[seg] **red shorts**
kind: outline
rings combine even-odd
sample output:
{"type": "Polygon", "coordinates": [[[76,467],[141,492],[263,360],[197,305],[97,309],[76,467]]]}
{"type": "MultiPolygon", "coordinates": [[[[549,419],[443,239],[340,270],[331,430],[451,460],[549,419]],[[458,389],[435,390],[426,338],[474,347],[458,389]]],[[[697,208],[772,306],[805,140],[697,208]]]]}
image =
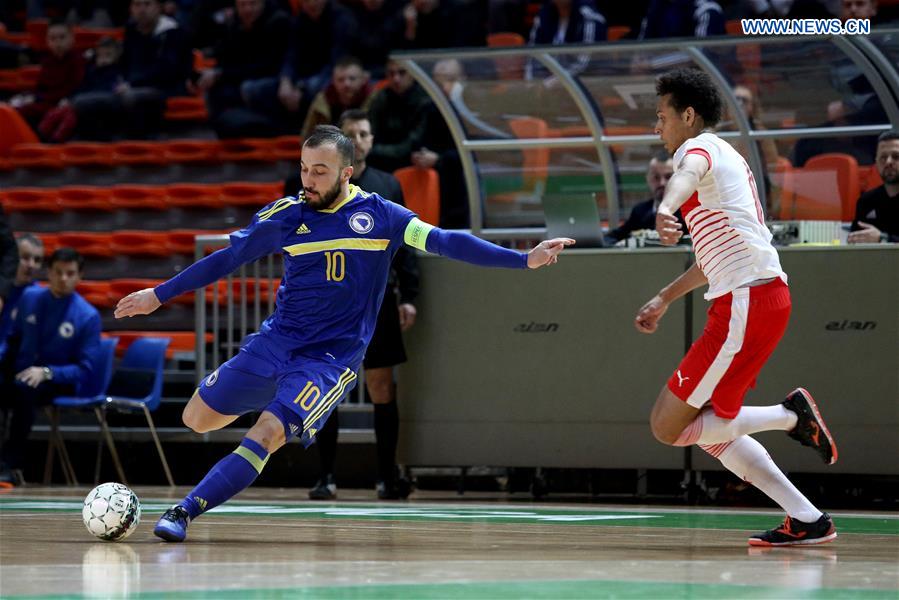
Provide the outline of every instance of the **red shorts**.
{"type": "Polygon", "coordinates": [[[766,284],[753,287],[743,287],[723,296],[714,299],[708,313],[708,320],[701,336],[695,341],[675,372],[668,381],[668,388],[675,396],[697,408],[703,407],[710,401],[717,417],[734,418],[740,410],[746,391],[754,386],[758,374],[784,334],[791,310],[791,301],[788,287],[780,278],[766,284]]]}

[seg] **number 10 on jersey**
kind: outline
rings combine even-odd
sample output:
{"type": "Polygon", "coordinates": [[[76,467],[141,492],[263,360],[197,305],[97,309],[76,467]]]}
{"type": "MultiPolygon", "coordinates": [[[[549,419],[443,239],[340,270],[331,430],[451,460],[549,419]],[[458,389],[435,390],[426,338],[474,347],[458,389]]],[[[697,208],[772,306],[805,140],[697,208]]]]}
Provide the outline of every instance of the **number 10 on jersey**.
{"type": "Polygon", "coordinates": [[[341,251],[328,251],[324,252],[326,260],[326,280],[339,282],[343,280],[345,276],[345,254],[341,251]]]}

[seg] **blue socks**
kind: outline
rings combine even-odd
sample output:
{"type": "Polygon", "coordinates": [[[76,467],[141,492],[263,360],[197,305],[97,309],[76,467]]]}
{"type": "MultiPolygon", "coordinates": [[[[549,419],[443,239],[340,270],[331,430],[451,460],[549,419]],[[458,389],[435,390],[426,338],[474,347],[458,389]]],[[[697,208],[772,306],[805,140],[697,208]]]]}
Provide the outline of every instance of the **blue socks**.
{"type": "Polygon", "coordinates": [[[201,514],[223,503],[252,484],[264,467],[269,455],[263,446],[248,438],[244,438],[238,448],[218,462],[180,504],[187,512],[192,520],[201,514]]]}

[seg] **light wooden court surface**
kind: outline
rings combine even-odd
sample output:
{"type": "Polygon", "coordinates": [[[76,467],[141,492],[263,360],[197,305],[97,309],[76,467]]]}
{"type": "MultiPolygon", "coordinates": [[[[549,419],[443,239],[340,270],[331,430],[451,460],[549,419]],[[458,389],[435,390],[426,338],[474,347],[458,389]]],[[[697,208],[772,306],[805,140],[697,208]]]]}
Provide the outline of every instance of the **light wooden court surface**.
{"type": "Polygon", "coordinates": [[[134,488],[142,500],[143,514],[140,528],[124,543],[95,542],[81,524],[80,505],[87,488],[28,488],[0,494],[0,596],[49,598],[112,597],[157,598],[621,598],[899,598],[899,515],[892,513],[834,513],[840,537],[833,543],[803,548],[756,549],[746,546],[747,535],[776,525],[781,516],[773,511],[723,510],[514,502],[503,496],[419,492],[408,502],[377,503],[372,491],[342,491],[339,503],[304,502],[306,490],[252,489],[192,524],[186,544],[163,544],[151,534],[152,527],[162,510],[184,494],[163,488],[134,488]]]}

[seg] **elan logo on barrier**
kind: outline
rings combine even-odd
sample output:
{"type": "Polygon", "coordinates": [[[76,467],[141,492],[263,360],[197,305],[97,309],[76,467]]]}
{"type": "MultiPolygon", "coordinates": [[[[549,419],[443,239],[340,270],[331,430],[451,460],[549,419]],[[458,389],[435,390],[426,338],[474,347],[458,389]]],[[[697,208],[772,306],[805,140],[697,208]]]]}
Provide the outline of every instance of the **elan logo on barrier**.
{"type": "Polygon", "coordinates": [[[549,333],[558,331],[560,327],[558,323],[543,323],[531,322],[529,323],[523,323],[519,324],[513,328],[513,331],[519,333],[549,333]]]}
{"type": "Polygon", "coordinates": [[[841,321],[833,321],[829,322],[825,325],[825,329],[829,331],[861,331],[872,330],[876,328],[877,323],[873,321],[856,321],[845,320],[841,321]]]}

